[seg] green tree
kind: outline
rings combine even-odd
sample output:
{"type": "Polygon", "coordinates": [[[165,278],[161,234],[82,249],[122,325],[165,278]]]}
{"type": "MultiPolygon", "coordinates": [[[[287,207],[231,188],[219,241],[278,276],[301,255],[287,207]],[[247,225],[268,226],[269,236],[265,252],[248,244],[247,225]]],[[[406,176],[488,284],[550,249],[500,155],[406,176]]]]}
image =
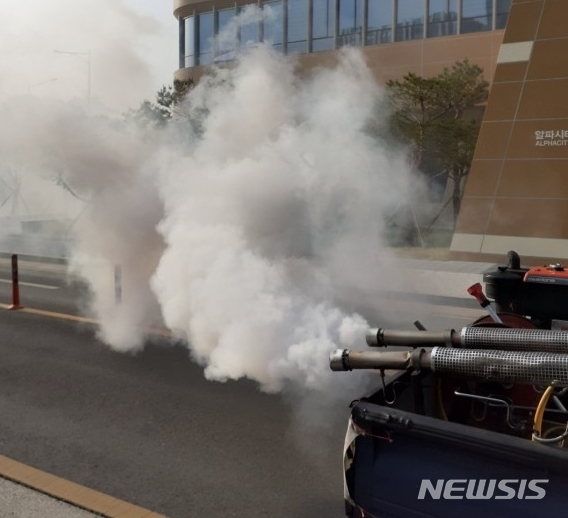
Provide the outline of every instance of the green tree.
{"type": "Polygon", "coordinates": [[[427,79],[411,72],[399,80],[392,80],[387,83],[388,99],[392,108],[391,129],[396,137],[409,146],[414,167],[430,180],[443,176],[453,182],[452,196],[430,225],[436,221],[449,202],[453,202],[454,222],[458,215],[464,186],[473,156],[481,121],[479,107],[487,100],[489,84],[482,77],[482,68],[465,60],[445,69],[438,75],[427,79]]]}
{"type": "Polygon", "coordinates": [[[186,81],[174,80],[173,84],[166,86],[165,85],[157,92],[155,101],[144,100],[137,110],[131,110],[127,117],[133,119],[143,126],[154,125],[158,127],[163,127],[174,117],[178,114],[177,109],[189,91],[193,88],[194,83],[191,78],[186,81]]]}
{"type": "Polygon", "coordinates": [[[425,78],[413,73],[408,73],[400,80],[391,80],[387,82],[388,98],[391,104],[392,111],[391,126],[394,136],[408,145],[411,151],[413,164],[420,172],[425,172],[426,154],[428,147],[428,141],[432,127],[437,120],[444,116],[447,110],[442,98],[444,92],[441,83],[438,78],[425,78]]]}

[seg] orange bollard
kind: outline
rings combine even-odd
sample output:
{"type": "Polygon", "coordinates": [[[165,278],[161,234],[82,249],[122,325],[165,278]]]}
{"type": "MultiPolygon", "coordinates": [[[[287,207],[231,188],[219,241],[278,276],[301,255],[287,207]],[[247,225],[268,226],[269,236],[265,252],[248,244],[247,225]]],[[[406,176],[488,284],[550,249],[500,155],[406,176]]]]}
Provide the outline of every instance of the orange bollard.
{"type": "Polygon", "coordinates": [[[18,259],[16,254],[12,254],[11,258],[12,276],[12,304],[9,309],[12,310],[17,310],[23,308],[23,307],[20,303],[19,283],[18,274],[18,259]]]}

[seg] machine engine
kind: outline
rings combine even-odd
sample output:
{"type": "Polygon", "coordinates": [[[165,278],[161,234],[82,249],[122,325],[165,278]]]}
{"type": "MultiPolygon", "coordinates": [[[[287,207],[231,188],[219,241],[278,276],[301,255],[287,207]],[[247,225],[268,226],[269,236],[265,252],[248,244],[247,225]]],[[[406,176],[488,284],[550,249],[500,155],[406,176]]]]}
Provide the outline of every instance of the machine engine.
{"type": "Polygon", "coordinates": [[[488,298],[494,301],[498,312],[511,313],[529,318],[537,327],[546,328],[568,328],[568,271],[563,265],[558,264],[530,267],[521,267],[519,254],[511,250],[508,254],[509,261],[507,266],[499,266],[496,270],[484,272],[483,278],[488,298]]]}
{"type": "Polygon", "coordinates": [[[478,284],[468,290],[489,310],[488,314],[460,330],[430,331],[423,329],[416,331],[401,331],[377,328],[367,330],[367,344],[373,350],[361,351],[337,350],[330,356],[331,370],[379,369],[383,386],[365,399],[381,404],[401,405],[423,415],[431,415],[441,419],[546,443],[552,437],[558,437],[557,446],[563,446],[567,433],[568,407],[568,271],[558,264],[538,267],[521,267],[518,253],[510,251],[508,264],[482,274],[487,296],[479,295],[482,287],[478,284]],[[409,348],[409,350],[391,350],[392,346],[409,348]],[[387,370],[392,379],[387,383],[387,370]],[[405,378],[401,373],[413,373],[405,378]],[[544,411],[549,401],[553,403],[544,411]],[[540,404],[542,412],[537,411],[540,404]]]}

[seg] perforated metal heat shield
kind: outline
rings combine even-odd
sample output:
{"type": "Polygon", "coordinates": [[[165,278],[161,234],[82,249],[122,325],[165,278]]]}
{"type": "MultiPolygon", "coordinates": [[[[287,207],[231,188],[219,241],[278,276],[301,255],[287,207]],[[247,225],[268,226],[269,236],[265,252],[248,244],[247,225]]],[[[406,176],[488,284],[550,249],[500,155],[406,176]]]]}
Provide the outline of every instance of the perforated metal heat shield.
{"type": "Polygon", "coordinates": [[[464,327],[461,331],[461,344],[463,348],[484,349],[497,349],[521,351],[542,351],[558,353],[568,353],[568,331],[541,329],[501,328],[479,327],[469,326],[471,327],[464,327]]]}
{"type": "Polygon", "coordinates": [[[544,352],[462,349],[436,347],[431,350],[431,370],[440,373],[448,373],[460,376],[471,377],[490,381],[511,382],[539,385],[547,385],[554,381],[560,386],[568,386],[568,354],[563,354],[544,352]]]}

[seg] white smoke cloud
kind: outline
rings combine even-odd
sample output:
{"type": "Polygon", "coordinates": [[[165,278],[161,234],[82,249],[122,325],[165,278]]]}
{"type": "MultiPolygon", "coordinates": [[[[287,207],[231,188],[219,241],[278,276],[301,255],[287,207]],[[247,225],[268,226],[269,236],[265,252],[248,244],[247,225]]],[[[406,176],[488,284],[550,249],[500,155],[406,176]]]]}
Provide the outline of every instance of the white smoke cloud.
{"type": "MultiPolygon", "coordinates": [[[[82,0],[78,2],[70,0],[30,0],[26,2],[0,2],[0,95],[28,94],[57,99],[75,99],[78,103],[86,100],[90,83],[93,105],[122,110],[139,104],[145,97],[152,96],[165,79],[157,76],[160,72],[148,63],[147,57],[158,45],[162,50],[163,26],[156,18],[138,13],[119,0],[82,0]],[[89,80],[89,53],[90,51],[91,76],[89,80]],[[56,54],[56,50],[75,54],[56,54]]],[[[168,49],[173,55],[175,48],[168,49]]]]}
{"type": "Polygon", "coordinates": [[[324,386],[329,378],[327,360],[330,349],[364,344],[365,319],[336,302],[347,299],[350,291],[367,288],[367,294],[389,281],[379,275],[385,260],[382,243],[383,217],[404,194],[406,168],[402,160],[393,159],[378,142],[363,131],[380,93],[358,51],[344,51],[335,70],[320,70],[311,78],[301,81],[295,77],[292,62],[261,47],[243,57],[235,69],[223,70],[196,88],[188,101],[209,110],[202,136],[190,156],[179,162],[160,185],[166,214],[159,227],[167,245],[152,282],[166,325],[188,340],[197,358],[206,365],[206,375],[213,379],[249,377],[258,381],[267,390],[280,390],[288,381],[312,388],[324,386]]]}
{"type": "Polygon", "coordinates": [[[91,116],[62,102],[20,106],[0,126],[10,129],[9,137],[0,138],[4,151],[27,157],[28,170],[57,169],[83,202],[73,224],[74,246],[70,259],[71,270],[81,275],[91,287],[90,311],[100,319],[100,338],[121,352],[142,348],[149,326],[164,325],[185,342],[209,379],[222,380],[246,377],[257,381],[265,391],[279,391],[289,386],[321,390],[344,383],[329,372],[328,353],[338,347],[362,347],[368,316],[376,317],[382,309],[378,294],[396,282],[396,274],[382,238],[385,218],[408,194],[408,169],[404,159],[364,131],[381,93],[358,50],[342,50],[336,67],[295,75],[295,61],[272,52],[268,46],[258,46],[243,54],[231,68],[219,68],[190,92],[184,112],[201,119],[198,132],[183,118],[169,128],[184,135],[144,133],[125,124],[91,116]],[[115,304],[114,266],[121,267],[122,303],[115,304]]]}
{"type": "MultiPolygon", "coordinates": [[[[0,193],[11,188],[10,182],[13,177],[20,183],[19,193],[7,192],[8,200],[0,209],[1,221],[26,220],[46,221],[55,213],[60,225],[56,238],[71,236],[74,242],[69,260],[70,272],[78,274],[86,280],[91,289],[88,305],[92,315],[102,319],[101,338],[122,351],[141,348],[145,327],[161,323],[156,299],[150,290],[149,279],[155,270],[164,245],[156,227],[163,215],[163,207],[156,190],[156,178],[152,164],[155,159],[156,148],[146,135],[125,124],[114,123],[106,119],[85,116],[83,111],[66,103],[33,101],[17,97],[0,111],[0,193]],[[114,271],[116,265],[122,269],[123,304],[116,304],[114,271]],[[15,213],[12,206],[15,201],[20,201],[20,210],[15,213]]],[[[4,225],[0,232],[0,239],[22,238],[32,243],[43,237],[42,232],[29,234],[17,228],[7,229],[4,225]]],[[[45,232],[46,237],[52,236],[52,232],[45,232]]]]}

